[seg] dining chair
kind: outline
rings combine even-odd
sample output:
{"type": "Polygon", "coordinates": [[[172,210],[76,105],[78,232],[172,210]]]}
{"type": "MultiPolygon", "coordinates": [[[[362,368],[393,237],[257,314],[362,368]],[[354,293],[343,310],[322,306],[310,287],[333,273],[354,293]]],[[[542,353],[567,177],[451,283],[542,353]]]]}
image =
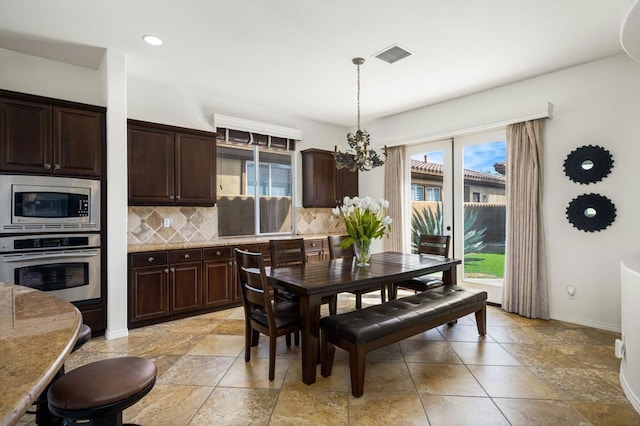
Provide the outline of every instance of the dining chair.
{"type": "MultiPolygon", "coordinates": [[[[341,247],[341,242],[349,236],[347,235],[328,235],[328,243],[330,259],[349,258],[353,258],[354,254],[354,250],[353,245],[347,248],[341,247]]],[[[348,293],[355,294],[356,300],[356,309],[362,309],[362,295],[375,290],[367,289],[365,290],[352,291],[348,293]]],[[[386,287],[385,283],[380,285],[381,297],[381,302],[385,303],[385,295],[386,287]]]]}
{"type": "MultiPolygon", "coordinates": [[[[279,300],[274,298],[272,288],[268,283],[263,260],[262,254],[245,251],[235,248],[239,283],[241,288],[245,314],[245,361],[250,362],[251,347],[258,345],[260,333],[264,334],[269,337],[269,380],[273,382],[275,374],[276,345],[277,337],[285,335],[287,346],[291,346],[291,333],[295,333],[298,338],[300,327],[299,305],[295,302],[287,300],[279,300]]],[[[299,340],[296,337],[296,346],[299,340]]]]}
{"type": "MultiPolygon", "coordinates": [[[[271,268],[274,269],[284,266],[297,265],[304,265],[306,261],[305,246],[303,238],[292,239],[270,240],[271,268]]],[[[337,311],[337,295],[323,297],[320,304],[328,304],[330,315],[335,315],[337,311]]],[[[297,302],[298,299],[296,295],[281,290],[277,290],[275,295],[297,302]]]]}
{"type": "MultiPolygon", "coordinates": [[[[450,240],[450,235],[437,235],[421,234],[418,243],[418,254],[433,255],[447,257],[449,252],[450,240]]],[[[444,285],[444,283],[441,278],[430,275],[423,275],[409,280],[393,284],[390,289],[390,298],[395,299],[397,296],[397,289],[400,287],[418,292],[424,291],[444,285]]]]}

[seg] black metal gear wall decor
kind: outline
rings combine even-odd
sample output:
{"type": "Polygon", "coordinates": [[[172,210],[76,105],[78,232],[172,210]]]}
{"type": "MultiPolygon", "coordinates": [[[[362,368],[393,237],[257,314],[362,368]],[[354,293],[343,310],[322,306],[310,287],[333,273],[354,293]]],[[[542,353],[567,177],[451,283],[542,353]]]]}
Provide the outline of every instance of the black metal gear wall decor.
{"type": "Polygon", "coordinates": [[[613,166],[613,158],[609,151],[600,146],[587,145],[578,148],[571,152],[564,161],[564,170],[566,175],[573,181],[582,184],[594,183],[600,181],[609,174],[613,166]]]}
{"type": "Polygon", "coordinates": [[[616,208],[610,199],[605,196],[591,193],[581,195],[573,199],[569,204],[566,210],[566,214],[569,222],[576,228],[588,232],[600,231],[606,228],[614,222],[616,215],[616,208]]]}

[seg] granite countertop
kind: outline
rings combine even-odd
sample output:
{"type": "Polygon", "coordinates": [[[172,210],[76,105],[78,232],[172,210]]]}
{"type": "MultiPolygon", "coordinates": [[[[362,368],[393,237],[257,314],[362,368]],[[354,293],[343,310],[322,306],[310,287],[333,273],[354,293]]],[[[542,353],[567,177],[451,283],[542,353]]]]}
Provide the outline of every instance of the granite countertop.
{"type": "Polygon", "coordinates": [[[306,239],[326,239],[329,234],[307,234],[303,235],[284,235],[256,237],[228,237],[220,238],[203,242],[182,242],[168,243],[146,244],[128,244],[128,253],[134,253],[154,251],[185,249],[200,248],[218,246],[234,246],[248,244],[266,243],[273,239],[303,238],[306,239]]]}
{"type": "Polygon", "coordinates": [[[62,366],[75,343],[82,320],[80,312],[71,304],[56,296],[26,287],[0,282],[0,390],[0,425],[15,424],[36,399],[62,366]]]}

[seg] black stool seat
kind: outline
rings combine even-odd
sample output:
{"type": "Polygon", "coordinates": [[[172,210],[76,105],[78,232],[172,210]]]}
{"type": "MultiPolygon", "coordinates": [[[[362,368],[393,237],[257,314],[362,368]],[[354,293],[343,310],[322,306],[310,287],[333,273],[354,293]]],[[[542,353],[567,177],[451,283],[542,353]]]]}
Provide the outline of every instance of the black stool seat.
{"type": "Polygon", "coordinates": [[[80,327],[78,335],[76,341],[72,350],[73,353],[77,350],[90,340],[91,338],[92,331],[90,327],[83,323],[80,327]]]}
{"type": "Polygon", "coordinates": [[[87,364],[68,373],[56,380],[48,391],[49,411],[60,417],[72,420],[84,419],[95,420],[102,420],[94,423],[109,425],[122,425],[122,411],[134,404],[147,394],[153,387],[155,383],[157,370],[156,366],[152,361],[137,357],[123,357],[104,360],[87,364]]]}

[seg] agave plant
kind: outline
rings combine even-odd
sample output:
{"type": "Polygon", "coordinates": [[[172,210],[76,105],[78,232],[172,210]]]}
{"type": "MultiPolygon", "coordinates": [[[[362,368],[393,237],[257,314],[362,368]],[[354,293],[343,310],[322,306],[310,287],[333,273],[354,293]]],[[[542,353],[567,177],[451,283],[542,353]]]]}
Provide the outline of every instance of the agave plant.
{"type": "MultiPolygon", "coordinates": [[[[429,208],[423,207],[420,211],[414,207],[412,217],[412,248],[413,252],[417,252],[419,238],[421,234],[443,235],[443,217],[440,201],[436,205],[435,211],[429,208]]],[[[486,245],[483,241],[486,231],[486,227],[479,229],[472,229],[477,219],[478,213],[478,209],[471,209],[465,208],[464,215],[464,253],[473,253],[480,252],[486,245]]]]}

